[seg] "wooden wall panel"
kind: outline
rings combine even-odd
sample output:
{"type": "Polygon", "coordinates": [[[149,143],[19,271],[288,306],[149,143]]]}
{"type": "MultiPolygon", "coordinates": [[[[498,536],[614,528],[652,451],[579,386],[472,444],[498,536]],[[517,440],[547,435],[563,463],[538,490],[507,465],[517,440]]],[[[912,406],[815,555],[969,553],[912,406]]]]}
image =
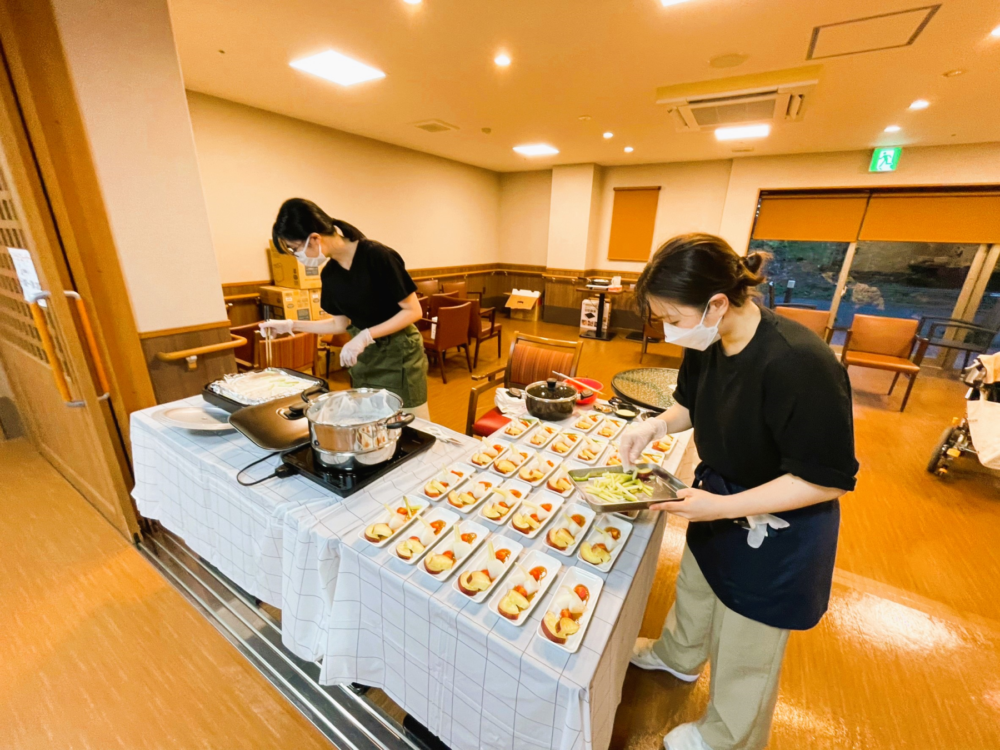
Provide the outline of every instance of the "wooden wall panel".
{"type": "Polygon", "coordinates": [[[234,299],[228,299],[248,295],[258,295],[261,286],[269,285],[273,282],[270,279],[259,281],[222,284],[223,295],[226,300],[227,314],[231,325],[235,327],[256,322],[262,319],[259,299],[248,298],[234,299]]]}
{"type": "Polygon", "coordinates": [[[230,341],[229,324],[224,322],[210,329],[183,329],[143,334],[142,344],[156,397],[157,403],[164,403],[198,394],[210,382],[223,376],[237,371],[235,358],[231,350],[224,351],[198,357],[198,366],[194,371],[188,371],[186,362],[162,362],[155,355],[160,352],[170,352],[230,341]]]}

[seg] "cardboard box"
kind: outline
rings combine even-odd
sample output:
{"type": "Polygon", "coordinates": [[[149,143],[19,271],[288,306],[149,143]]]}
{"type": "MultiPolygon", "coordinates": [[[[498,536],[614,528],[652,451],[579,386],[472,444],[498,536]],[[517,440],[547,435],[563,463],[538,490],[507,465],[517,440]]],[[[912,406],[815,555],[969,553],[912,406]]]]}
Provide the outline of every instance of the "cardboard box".
{"type": "Polygon", "coordinates": [[[510,318],[515,319],[534,321],[540,320],[541,315],[541,292],[529,290],[522,290],[514,289],[509,297],[505,306],[509,310],[510,318]]]}
{"type": "Polygon", "coordinates": [[[261,286],[260,291],[261,301],[265,308],[265,317],[277,319],[306,320],[311,320],[311,307],[310,292],[306,290],[274,286],[261,286]]]}
{"type": "Polygon", "coordinates": [[[321,287],[321,267],[306,267],[293,256],[278,252],[271,243],[269,243],[268,254],[274,285],[287,288],[302,289],[317,289],[321,287]]]}
{"type": "MultiPolygon", "coordinates": [[[[580,328],[581,332],[595,332],[597,327],[597,314],[599,302],[599,298],[588,298],[583,301],[581,308],[580,328]]],[[[608,329],[611,315],[612,306],[610,300],[606,299],[604,307],[604,317],[602,321],[602,329],[601,333],[606,333],[608,329]]]]}
{"type": "Polygon", "coordinates": [[[321,309],[321,289],[309,290],[310,308],[310,320],[321,320],[333,317],[321,309]]]}

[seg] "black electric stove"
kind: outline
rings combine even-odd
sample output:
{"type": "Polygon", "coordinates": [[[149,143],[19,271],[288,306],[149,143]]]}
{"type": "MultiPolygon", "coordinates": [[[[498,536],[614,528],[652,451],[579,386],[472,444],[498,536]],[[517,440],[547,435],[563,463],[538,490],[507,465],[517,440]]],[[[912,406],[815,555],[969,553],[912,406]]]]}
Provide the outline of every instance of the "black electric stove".
{"type": "Polygon", "coordinates": [[[393,456],[383,463],[369,467],[358,466],[350,470],[341,470],[325,466],[319,461],[310,445],[306,445],[283,454],[282,458],[285,465],[297,473],[342,497],[348,497],[431,447],[436,440],[433,436],[407,426],[402,428],[393,456]]]}

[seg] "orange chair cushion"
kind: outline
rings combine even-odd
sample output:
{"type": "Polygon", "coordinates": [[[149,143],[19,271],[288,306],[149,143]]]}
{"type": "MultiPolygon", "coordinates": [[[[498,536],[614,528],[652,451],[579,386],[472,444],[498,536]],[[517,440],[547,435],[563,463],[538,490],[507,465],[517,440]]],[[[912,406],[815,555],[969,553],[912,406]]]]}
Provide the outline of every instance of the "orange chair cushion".
{"type": "Polygon", "coordinates": [[[488,321],[484,321],[481,328],[481,336],[485,336],[498,333],[501,329],[501,324],[497,324],[493,327],[488,321]]]}
{"type": "Polygon", "coordinates": [[[494,407],[479,418],[473,425],[473,434],[477,436],[486,437],[508,424],[511,420],[500,412],[498,408],[494,407]]]}
{"type": "Polygon", "coordinates": [[[829,311],[814,310],[781,306],[774,307],[774,312],[788,319],[796,321],[821,337],[825,337],[829,318],[829,311]]]}
{"type": "Polygon", "coordinates": [[[852,349],[846,352],[843,360],[846,365],[863,367],[905,373],[919,373],[921,367],[908,359],[887,355],[856,351],[852,349]]]}
{"type": "Polygon", "coordinates": [[[851,324],[851,337],[848,344],[850,350],[890,356],[904,359],[909,357],[919,324],[919,320],[864,315],[858,314],[853,317],[851,324]]]}

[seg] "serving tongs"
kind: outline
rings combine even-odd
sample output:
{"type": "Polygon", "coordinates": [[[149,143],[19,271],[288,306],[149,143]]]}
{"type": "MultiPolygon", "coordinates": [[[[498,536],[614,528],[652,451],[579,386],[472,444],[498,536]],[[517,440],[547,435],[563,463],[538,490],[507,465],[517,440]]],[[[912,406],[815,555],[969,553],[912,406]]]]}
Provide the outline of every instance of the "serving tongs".
{"type": "Polygon", "coordinates": [[[676,492],[689,486],[661,467],[650,463],[638,463],[631,469],[625,469],[622,465],[571,470],[567,473],[574,485],[574,489],[588,506],[598,513],[627,512],[646,509],[655,504],[680,500],[676,492]],[[591,478],[599,478],[608,473],[625,474],[632,474],[634,470],[640,475],[647,475],[648,479],[642,479],[652,491],[652,495],[633,501],[609,502],[585,492],[584,489],[591,478]]]}

